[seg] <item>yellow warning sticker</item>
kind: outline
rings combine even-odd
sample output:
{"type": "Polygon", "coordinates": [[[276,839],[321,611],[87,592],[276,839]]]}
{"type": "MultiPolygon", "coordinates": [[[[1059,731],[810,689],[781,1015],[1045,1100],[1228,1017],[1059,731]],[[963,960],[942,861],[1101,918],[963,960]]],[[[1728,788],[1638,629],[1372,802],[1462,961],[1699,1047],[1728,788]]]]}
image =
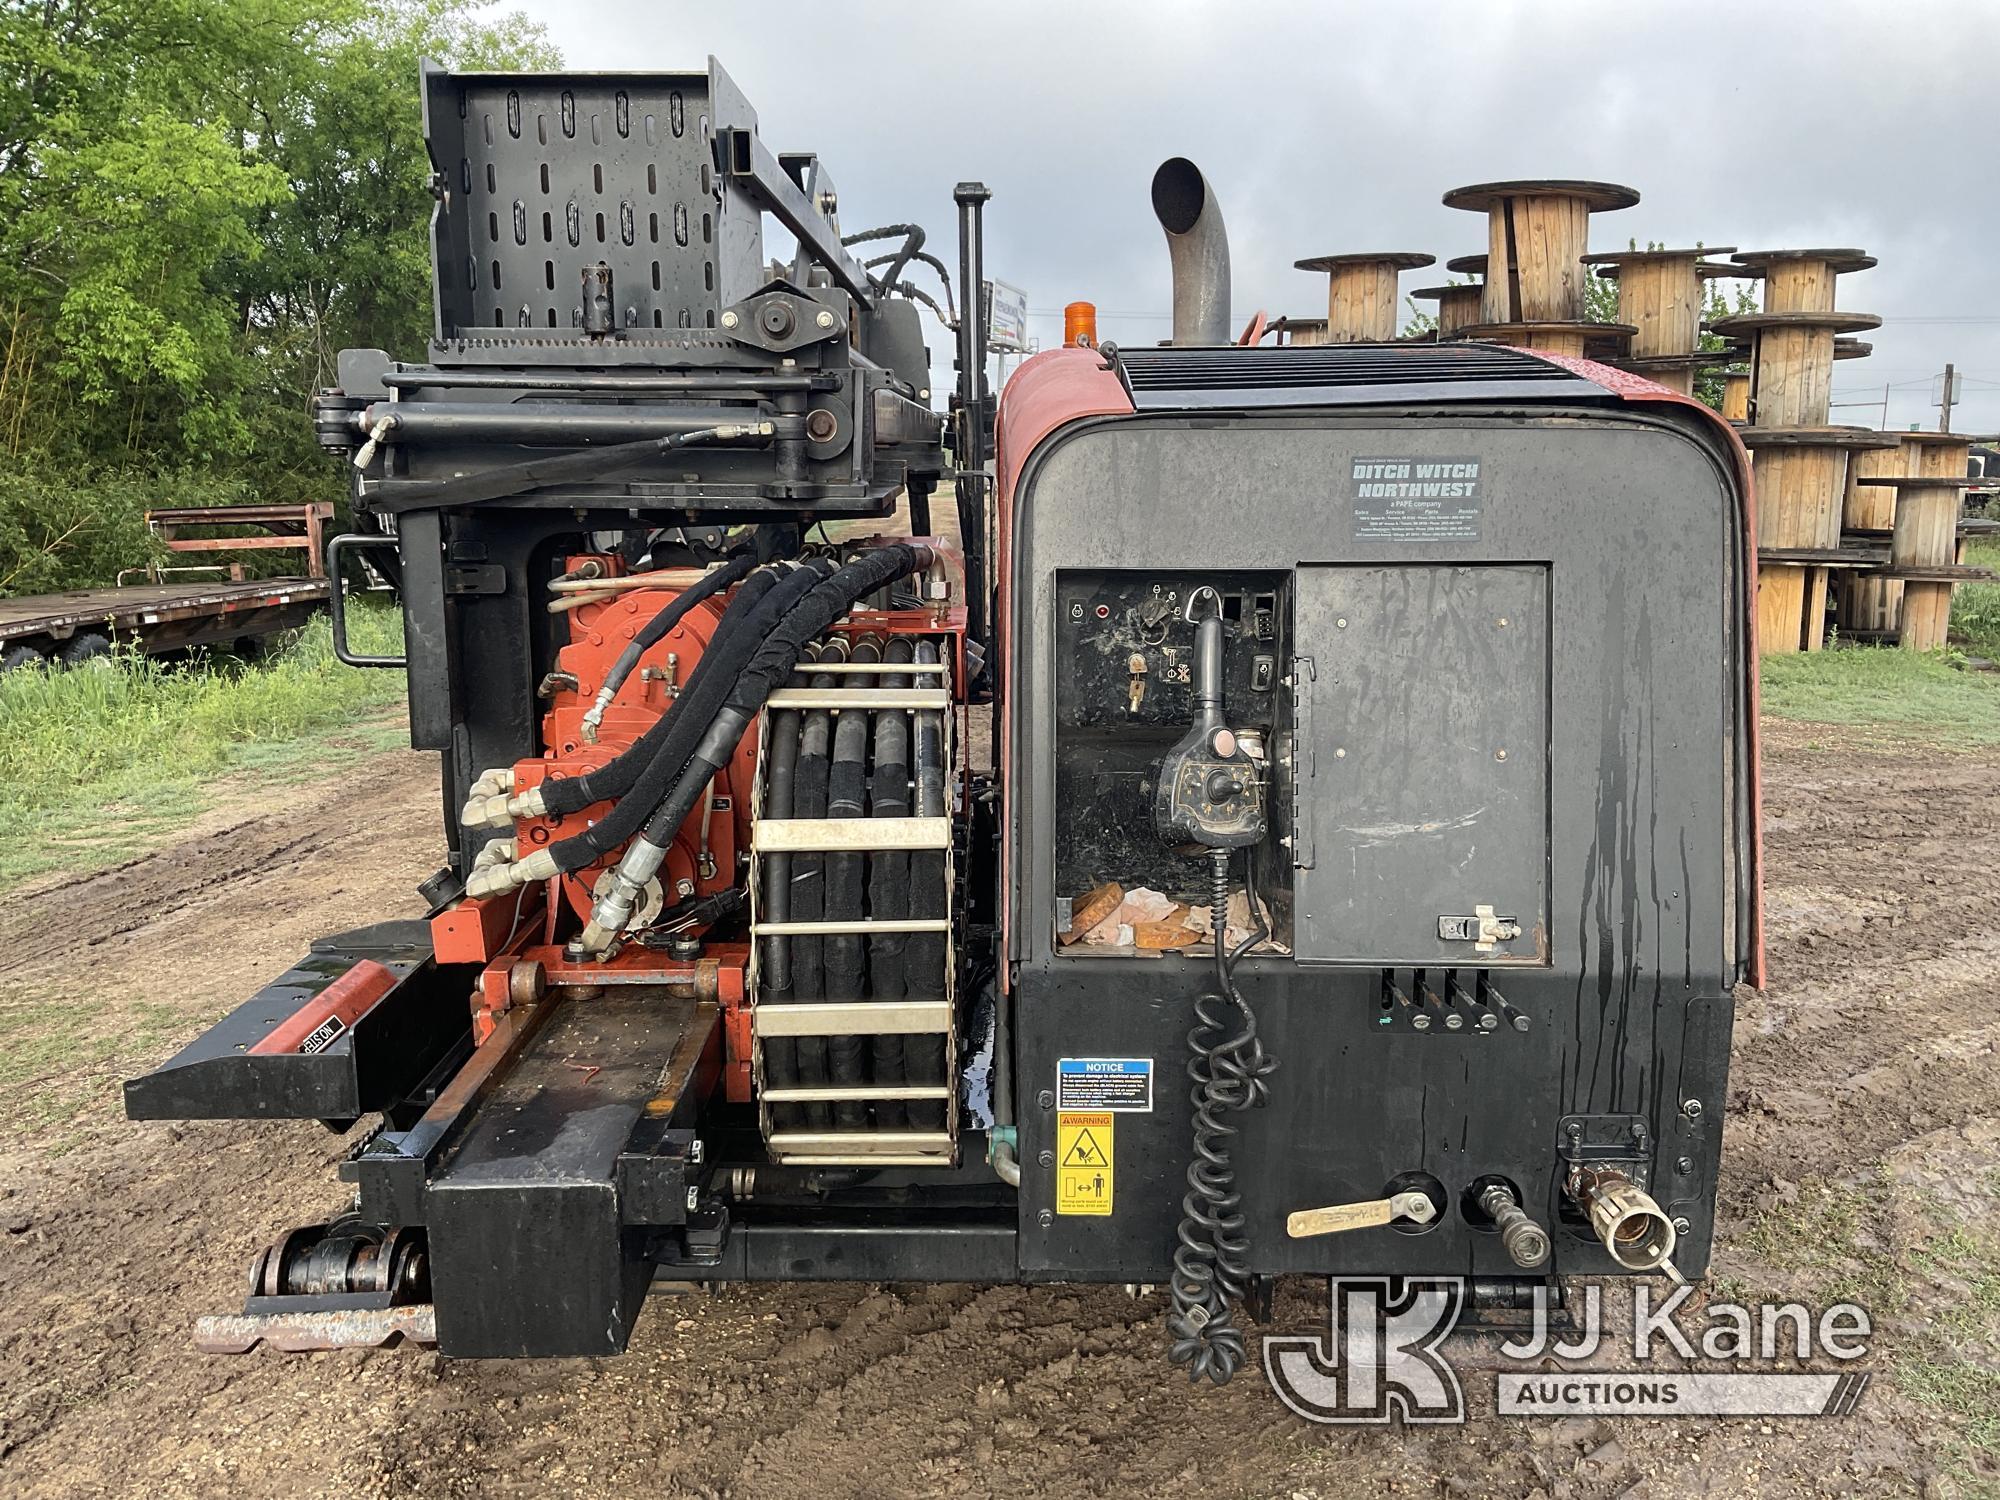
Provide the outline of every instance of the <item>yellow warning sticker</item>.
{"type": "Polygon", "coordinates": [[[1114,1112],[1062,1112],[1058,1116],[1057,1183],[1057,1213],[1065,1215],[1108,1216],[1112,1213],[1114,1161],[1114,1112]]]}

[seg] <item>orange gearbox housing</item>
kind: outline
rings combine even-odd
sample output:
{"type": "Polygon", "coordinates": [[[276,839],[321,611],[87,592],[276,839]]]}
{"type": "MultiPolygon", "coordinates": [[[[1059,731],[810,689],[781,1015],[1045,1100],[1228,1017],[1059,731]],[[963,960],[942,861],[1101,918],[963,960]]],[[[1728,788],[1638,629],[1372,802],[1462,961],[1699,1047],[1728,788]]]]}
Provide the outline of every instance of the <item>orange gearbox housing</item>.
{"type": "MultiPolygon", "coordinates": [[[[560,649],[542,732],[544,755],[515,765],[515,789],[522,792],[547,780],[587,773],[603,766],[630,747],[666,713],[710,643],[722,613],[724,599],[704,600],[643,654],[606,711],[595,743],[583,739],[583,718],[617,659],[644,625],[681,590],[663,583],[661,587],[625,589],[607,602],[583,605],[569,612],[571,642],[560,649]]],[[[679,831],[659,876],[665,907],[727,889],[737,882],[737,857],[749,848],[756,737],[754,727],[744,735],[729,763],[713,779],[708,795],[679,831]]],[[[519,856],[577,834],[611,810],[608,801],[568,815],[517,820],[519,856]]],[[[588,918],[596,882],[623,852],[614,850],[592,865],[561,879],[562,899],[579,917],[588,918]]],[[[570,567],[592,560],[615,577],[615,559],[576,557],[570,567]]]]}

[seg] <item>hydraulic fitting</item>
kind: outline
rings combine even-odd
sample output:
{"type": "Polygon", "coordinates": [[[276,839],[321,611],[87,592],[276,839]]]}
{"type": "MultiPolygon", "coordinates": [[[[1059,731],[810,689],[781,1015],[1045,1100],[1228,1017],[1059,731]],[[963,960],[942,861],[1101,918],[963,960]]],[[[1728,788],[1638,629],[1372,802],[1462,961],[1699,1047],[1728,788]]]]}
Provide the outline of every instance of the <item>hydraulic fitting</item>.
{"type": "Polygon", "coordinates": [[[517,859],[517,841],[512,838],[493,839],[482,846],[474,860],[474,870],[482,870],[497,864],[509,864],[517,859]]]}
{"type": "Polygon", "coordinates": [[[502,894],[534,882],[553,878],[560,873],[552,853],[544,848],[516,863],[508,864],[495,863],[482,869],[476,864],[466,883],[466,896],[476,898],[502,894]]]}
{"type": "Polygon", "coordinates": [[[1611,1167],[1586,1165],[1573,1166],[1564,1182],[1566,1192],[1586,1213],[1594,1231],[1613,1259],[1628,1270],[1643,1272],[1664,1269],[1677,1276],[1670,1263],[1677,1243],[1676,1229],[1654,1199],[1623,1172],[1611,1167]]]}
{"type": "Polygon", "coordinates": [[[600,690],[582,719],[581,728],[582,738],[588,743],[596,743],[605,712],[615,696],[616,688],[608,684],[600,690]]]}
{"type": "Polygon", "coordinates": [[[642,837],[633,840],[593,905],[591,918],[577,941],[586,954],[600,955],[610,950],[644,897],[646,887],[664,864],[668,852],[665,847],[653,844],[642,837]]]}
{"type": "Polygon", "coordinates": [[[520,794],[511,796],[504,792],[472,796],[461,811],[461,824],[468,829],[509,827],[517,818],[543,816],[547,810],[540,785],[520,794]]]}
{"type": "Polygon", "coordinates": [[[1478,1200],[1480,1206],[1493,1221],[1500,1235],[1502,1246],[1516,1265],[1524,1269],[1535,1269],[1548,1261],[1552,1244],[1547,1231],[1524,1212],[1507,1186],[1494,1181],[1481,1190],[1478,1200]]]}

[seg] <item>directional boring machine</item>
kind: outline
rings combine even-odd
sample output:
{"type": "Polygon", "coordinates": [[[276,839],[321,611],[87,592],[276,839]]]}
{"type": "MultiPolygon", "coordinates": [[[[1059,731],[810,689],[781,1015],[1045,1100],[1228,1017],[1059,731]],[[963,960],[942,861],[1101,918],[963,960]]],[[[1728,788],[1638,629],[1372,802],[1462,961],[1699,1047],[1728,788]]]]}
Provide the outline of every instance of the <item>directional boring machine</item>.
{"type": "Polygon", "coordinates": [[[258,1253],[244,1312],[203,1320],[209,1349],[426,1343],[465,1358],[618,1354],[654,1282],[824,1278],[1165,1284],[1169,1355],[1196,1379],[1227,1380],[1280,1274],[1454,1277],[1473,1312],[1533,1307],[1567,1275],[1700,1274],[1709,1258],[1734,985],[1760,974],[1748,478],[1730,430],[1686,398],[1596,364],[1477,344],[1234,345],[1226,242],[1210,185],[1178,158],[1152,184],[1176,268],[1174,340],[1161,348],[1065,347],[1030,358],[992,401],[982,311],[982,186],[958,184],[955,269],[909,224],[846,233],[826,163],[766,148],[748,101],[715,63],[690,73],[423,74],[434,196],[435,332],[421,362],[350,349],[315,419],[349,476],[358,529],[331,543],[335,569],[363,558],[401,588],[406,644],[407,668],[411,743],[440,755],[447,858],[419,888],[430,915],[333,934],[159,1070],[125,1084],[133,1119],[312,1119],[353,1134],[336,1212],[258,1253]],[[956,334],[957,396],[934,403],[925,307],[956,334]],[[767,220],[796,247],[767,260],[767,220]]]}

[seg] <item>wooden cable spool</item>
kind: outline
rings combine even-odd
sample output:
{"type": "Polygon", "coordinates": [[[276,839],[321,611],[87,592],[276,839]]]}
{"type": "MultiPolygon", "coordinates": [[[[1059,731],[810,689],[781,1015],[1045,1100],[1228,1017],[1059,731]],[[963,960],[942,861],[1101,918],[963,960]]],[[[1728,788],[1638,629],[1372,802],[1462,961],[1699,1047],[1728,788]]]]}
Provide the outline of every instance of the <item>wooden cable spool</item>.
{"type": "Polygon", "coordinates": [[[1546,325],[1584,322],[1586,317],[1584,255],[1588,253],[1589,215],[1629,207],[1640,201],[1637,191],[1616,184],[1571,180],[1523,180],[1472,185],[1445,193],[1444,206],[1487,214],[1489,243],[1481,322],[1488,325],[1531,323],[1546,325]]]}
{"type": "Polygon", "coordinates": [[[1434,265],[1435,256],[1412,252],[1373,252],[1312,257],[1294,262],[1296,269],[1321,272],[1328,276],[1328,304],[1325,343],[1388,342],[1397,338],[1400,322],[1399,276],[1402,271],[1434,265]]]}
{"type": "Polygon", "coordinates": [[[1904,578],[1898,622],[1898,643],[1906,650],[1932,650],[1946,644],[1955,576],[1958,553],[1958,527],[1963,491],[1975,482],[1967,477],[1973,434],[1913,432],[1898,435],[1910,457],[1905,476],[1872,485],[1896,494],[1890,556],[1892,569],[1932,571],[1938,576],[1904,578]]]}
{"type": "Polygon", "coordinates": [[[1816,650],[1822,647],[1830,564],[1801,562],[1783,555],[1805,549],[1828,552],[1839,548],[1848,459],[1853,452],[1896,446],[1897,436],[1852,428],[1822,426],[1780,429],[1751,426],[1740,433],[1752,453],[1760,562],[1758,585],[1759,651],[1767,655],[1816,650]]]}
{"type": "Polygon", "coordinates": [[[1741,268],[1735,275],[1759,277],[1765,281],[1764,310],[1769,313],[1794,312],[1832,312],[1836,306],[1836,277],[1876,266],[1877,259],[1856,248],[1745,251],[1731,257],[1734,264],[1741,268]]]}
{"type": "Polygon", "coordinates": [[[1746,369],[1725,372],[1721,414],[1725,420],[1738,425],[1747,424],[1749,417],[1749,396],[1751,377],[1750,372],[1746,369]]]}
{"type": "Polygon", "coordinates": [[[1871,314],[1811,311],[1784,311],[1729,316],[1707,324],[1709,330],[1725,337],[1748,339],[1752,364],[1751,416],[1756,426],[1778,428],[1823,426],[1829,421],[1836,336],[1880,326],[1881,319],[1871,314]]]}
{"type": "Polygon", "coordinates": [[[1416,300],[1434,300],[1439,304],[1435,316],[1437,336],[1439,340],[1453,339],[1464,328],[1479,322],[1483,290],[1478,282],[1417,289],[1410,294],[1416,300]]]}
{"type": "MultiPolygon", "coordinates": [[[[1841,523],[1844,536],[1858,533],[1869,539],[1885,536],[1894,529],[1897,490],[1868,481],[1905,476],[1912,455],[1900,439],[1895,447],[1855,451],[1850,456],[1841,523]]],[[[1843,631],[1887,635],[1897,631],[1903,595],[1903,580],[1879,576],[1858,576],[1842,581],[1835,615],[1843,631]]]]}
{"type": "Polygon", "coordinates": [[[1726,253],[1734,247],[1686,248],[1587,254],[1582,261],[1618,284],[1619,322],[1635,328],[1628,357],[1615,363],[1686,395],[1692,393],[1695,371],[1703,364],[1732,356],[1703,353],[1699,348],[1704,297],[1701,271],[1705,255],[1726,253]]]}

